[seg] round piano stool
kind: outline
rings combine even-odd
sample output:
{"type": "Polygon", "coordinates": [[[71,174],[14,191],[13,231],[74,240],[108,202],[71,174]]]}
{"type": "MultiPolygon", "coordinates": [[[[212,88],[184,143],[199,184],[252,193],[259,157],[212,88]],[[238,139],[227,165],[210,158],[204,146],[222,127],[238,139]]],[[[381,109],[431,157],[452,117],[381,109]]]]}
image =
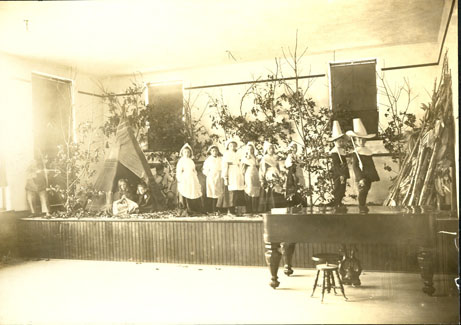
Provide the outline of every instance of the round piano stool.
{"type": "Polygon", "coordinates": [[[345,294],[344,287],[340,278],[338,269],[339,269],[337,264],[332,264],[327,263],[323,264],[317,264],[316,266],[317,272],[311,296],[312,298],[317,287],[322,287],[322,297],[321,302],[323,303],[325,291],[330,293],[332,288],[336,296],[336,289],[340,289],[343,296],[347,301],[347,298],[345,294]],[[322,284],[318,286],[318,283],[320,272],[322,272],[322,284]],[[338,285],[336,285],[335,280],[335,274],[338,282],[338,285]]]}

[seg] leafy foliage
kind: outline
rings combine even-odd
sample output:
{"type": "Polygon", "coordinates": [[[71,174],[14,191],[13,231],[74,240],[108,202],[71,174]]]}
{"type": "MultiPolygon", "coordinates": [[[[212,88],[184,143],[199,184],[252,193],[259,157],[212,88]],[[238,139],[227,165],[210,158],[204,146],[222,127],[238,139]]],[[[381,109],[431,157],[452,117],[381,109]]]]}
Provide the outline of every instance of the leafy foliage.
{"type": "Polygon", "coordinates": [[[206,157],[206,152],[209,146],[213,143],[217,142],[218,136],[214,134],[210,134],[208,130],[201,122],[201,121],[209,106],[208,103],[203,107],[197,107],[195,103],[198,96],[194,99],[191,98],[189,92],[189,96],[184,99],[185,122],[184,133],[184,137],[186,142],[190,144],[193,150],[195,158],[198,159],[206,157]],[[194,111],[198,113],[198,117],[195,117],[194,111]]]}
{"type": "Polygon", "coordinates": [[[301,166],[307,173],[307,183],[305,188],[301,189],[301,194],[305,197],[309,197],[311,206],[318,202],[325,203],[330,197],[332,186],[329,171],[330,170],[328,157],[329,145],[328,141],[331,118],[331,110],[327,107],[317,107],[313,99],[304,95],[305,92],[299,88],[295,90],[288,85],[286,92],[281,95],[282,100],[286,101],[288,105],[287,111],[289,118],[295,126],[296,133],[302,142],[301,166]]]}
{"type": "MultiPolygon", "coordinates": [[[[417,122],[415,114],[409,112],[410,104],[417,97],[412,95],[410,84],[408,79],[404,78],[404,84],[396,87],[395,90],[391,88],[383,75],[377,75],[381,82],[380,91],[383,94],[386,101],[380,104],[385,107],[385,111],[384,115],[386,119],[387,125],[385,128],[381,128],[381,136],[385,148],[391,153],[393,162],[398,163],[400,168],[411,136],[417,128],[417,122]],[[406,100],[402,107],[399,101],[402,94],[406,94],[406,100]]],[[[391,171],[393,170],[390,166],[386,166],[384,170],[391,171]]]]}
{"type": "Polygon", "coordinates": [[[99,161],[100,155],[100,148],[97,147],[93,136],[95,131],[89,122],[79,124],[78,131],[78,141],[68,141],[63,145],[58,145],[58,152],[56,156],[50,163],[51,170],[54,174],[54,181],[47,190],[51,194],[60,198],[63,203],[65,209],[65,213],[69,216],[74,216],[81,213],[86,207],[88,200],[95,194],[91,180],[95,173],[95,164],[99,161]]]}
{"type": "Polygon", "coordinates": [[[237,137],[244,143],[251,141],[254,142],[259,151],[261,151],[264,141],[268,141],[275,145],[288,144],[291,139],[293,128],[283,107],[280,98],[276,97],[277,83],[275,75],[268,78],[274,80],[263,84],[255,83],[246,91],[241,100],[240,114],[234,115],[222,99],[210,98],[210,107],[214,107],[216,112],[212,119],[212,128],[219,130],[224,130],[226,138],[237,137]],[[244,99],[250,96],[253,98],[253,104],[249,112],[244,112],[242,108],[244,99]]]}
{"type": "Polygon", "coordinates": [[[122,95],[117,94],[103,90],[105,104],[106,103],[109,109],[109,114],[102,128],[104,135],[108,137],[115,135],[117,127],[123,117],[127,119],[129,124],[133,129],[137,137],[142,129],[145,127],[149,117],[149,111],[142,97],[143,85],[136,82],[137,81],[132,81],[131,85],[128,87],[122,95]]]}
{"type": "Polygon", "coordinates": [[[187,142],[192,146],[196,157],[203,156],[207,147],[212,141],[207,131],[198,119],[193,118],[191,112],[195,107],[189,98],[184,99],[184,115],[178,115],[177,112],[168,110],[162,107],[154,107],[154,105],[146,105],[142,95],[145,90],[143,83],[138,81],[134,80],[124,93],[118,94],[106,91],[102,88],[105,100],[109,108],[109,114],[102,128],[103,133],[107,138],[115,135],[116,129],[122,118],[126,118],[129,124],[135,132],[136,137],[140,143],[145,142],[149,142],[154,149],[155,147],[154,157],[162,161],[173,161],[177,160],[177,153],[182,146],[187,142]]]}
{"type": "MultiPolygon", "coordinates": [[[[317,107],[316,103],[308,94],[310,83],[303,89],[299,83],[298,65],[302,56],[297,57],[297,44],[290,59],[285,58],[289,66],[293,68],[294,83],[280,77],[279,69],[280,65],[276,59],[277,67],[276,73],[267,77],[269,81],[265,83],[254,82],[241,98],[240,114],[233,115],[230,108],[226,105],[222,99],[211,98],[211,106],[215,108],[216,113],[212,121],[212,127],[216,129],[223,129],[227,138],[237,136],[243,142],[253,141],[260,150],[265,139],[272,143],[286,146],[296,135],[303,149],[300,159],[302,168],[307,172],[308,177],[307,186],[299,188],[299,193],[305,198],[309,198],[309,204],[325,203],[329,200],[332,187],[328,157],[329,145],[328,140],[332,111],[327,107],[317,107]],[[253,106],[248,111],[243,111],[242,105],[246,96],[253,97],[253,106]]],[[[275,179],[273,186],[279,186],[284,183],[285,175],[282,170],[282,179],[275,179]]],[[[275,150],[280,158],[285,158],[286,152],[279,147],[275,150]]]]}

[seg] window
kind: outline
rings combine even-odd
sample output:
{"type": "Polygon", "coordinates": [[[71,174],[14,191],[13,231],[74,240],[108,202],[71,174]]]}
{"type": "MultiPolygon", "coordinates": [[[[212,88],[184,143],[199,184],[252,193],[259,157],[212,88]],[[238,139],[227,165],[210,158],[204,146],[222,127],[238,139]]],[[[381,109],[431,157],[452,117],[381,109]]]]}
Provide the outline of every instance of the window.
{"type": "Polygon", "coordinates": [[[368,133],[378,133],[378,127],[377,93],[376,76],[376,60],[363,60],[361,61],[356,61],[336,63],[330,63],[330,99],[334,117],[340,121],[343,131],[352,129],[352,118],[361,118],[366,128],[368,133]]]}
{"type": "Polygon", "coordinates": [[[148,146],[150,151],[164,151],[168,152],[177,151],[182,147],[186,139],[185,132],[183,100],[183,86],[182,82],[174,82],[172,83],[155,83],[147,84],[147,89],[150,127],[148,133],[148,146]]]}
{"type": "Polygon", "coordinates": [[[33,119],[34,148],[37,153],[46,154],[49,158],[54,158],[58,150],[57,146],[63,144],[67,141],[72,141],[73,137],[72,98],[72,81],[53,77],[36,73],[32,73],[32,80],[33,119]]]}

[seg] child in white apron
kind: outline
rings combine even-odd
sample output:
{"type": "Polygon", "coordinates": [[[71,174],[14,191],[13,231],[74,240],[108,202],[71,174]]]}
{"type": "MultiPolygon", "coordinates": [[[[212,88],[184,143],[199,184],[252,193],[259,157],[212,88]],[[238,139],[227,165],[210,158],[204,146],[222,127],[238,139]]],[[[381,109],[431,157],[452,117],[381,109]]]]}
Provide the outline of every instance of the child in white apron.
{"type": "Polygon", "coordinates": [[[256,157],[256,153],[257,153],[255,145],[251,142],[248,142],[246,148],[244,157],[241,162],[243,170],[244,178],[244,187],[246,206],[246,213],[258,213],[258,208],[261,185],[259,178],[259,163],[256,157]]]}
{"type": "Polygon", "coordinates": [[[182,215],[186,215],[201,212],[201,197],[202,195],[201,186],[198,179],[194,161],[192,160],[193,154],[192,148],[186,143],[180,150],[180,158],[176,167],[176,176],[178,183],[178,187],[180,207],[183,211],[182,215]]]}
{"type": "Polygon", "coordinates": [[[279,165],[279,160],[275,153],[274,145],[266,141],[264,143],[264,155],[261,161],[259,174],[262,187],[259,204],[259,211],[262,212],[271,211],[269,209],[283,207],[285,204],[285,200],[283,196],[283,188],[280,182],[281,175],[279,165]]]}
{"type": "Polygon", "coordinates": [[[224,192],[221,198],[218,200],[217,207],[228,209],[228,214],[235,214],[235,208],[238,206],[244,206],[245,204],[243,195],[244,185],[244,177],[240,165],[240,158],[237,152],[237,141],[233,139],[227,140],[225,145],[226,151],[223,157],[222,166],[222,177],[224,180],[224,192]]]}
{"type": "Polygon", "coordinates": [[[217,206],[218,198],[223,195],[223,190],[224,184],[222,176],[222,159],[221,154],[217,145],[212,145],[208,148],[207,152],[209,155],[204,162],[203,167],[203,173],[206,177],[206,194],[208,206],[208,211],[213,213],[217,213],[217,206]]]}

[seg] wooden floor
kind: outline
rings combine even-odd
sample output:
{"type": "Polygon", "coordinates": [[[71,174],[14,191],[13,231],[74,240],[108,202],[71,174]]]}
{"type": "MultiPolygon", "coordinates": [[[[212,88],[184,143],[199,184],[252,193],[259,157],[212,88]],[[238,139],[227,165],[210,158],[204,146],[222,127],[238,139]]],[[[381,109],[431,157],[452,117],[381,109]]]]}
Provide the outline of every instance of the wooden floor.
{"type": "Polygon", "coordinates": [[[422,284],[417,273],[396,273],[366,272],[361,276],[362,286],[357,288],[346,287],[347,303],[340,295],[328,294],[321,305],[319,292],[312,299],[310,295],[315,273],[313,269],[295,269],[295,273],[291,278],[279,273],[281,284],[276,291],[268,286],[270,275],[266,267],[215,266],[147,263],[62,260],[38,260],[0,267],[0,324],[180,324],[234,324],[238,323],[279,324],[297,323],[316,324],[424,324],[459,323],[458,292],[454,284],[452,275],[435,275],[437,293],[431,298],[420,291],[422,284]]]}

